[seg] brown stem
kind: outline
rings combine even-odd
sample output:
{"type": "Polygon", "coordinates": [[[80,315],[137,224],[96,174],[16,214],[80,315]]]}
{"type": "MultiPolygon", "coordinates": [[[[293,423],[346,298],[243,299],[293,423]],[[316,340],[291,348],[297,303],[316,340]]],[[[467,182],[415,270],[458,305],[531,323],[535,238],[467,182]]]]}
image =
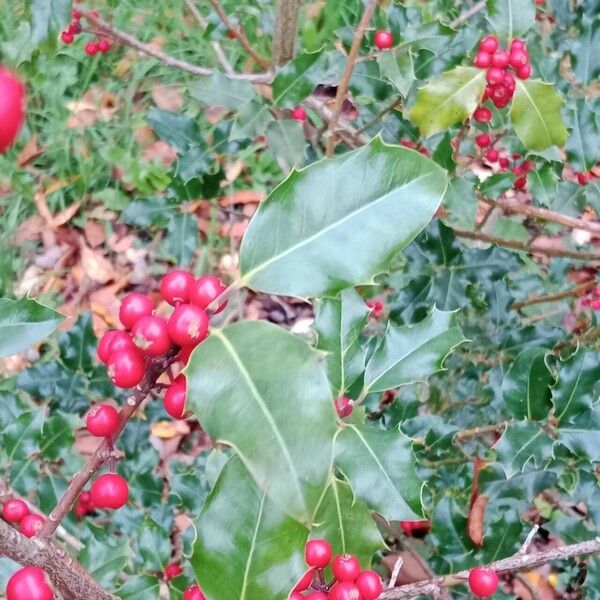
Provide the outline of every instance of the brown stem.
{"type": "Polygon", "coordinates": [[[338,85],[331,119],[329,125],[329,131],[330,135],[328,140],[326,153],[328,157],[332,157],[335,146],[335,139],[336,129],[348,88],[363,37],[373,14],[377,4],[377,0],[369,0],[364,11],[354,36],[344,71],[340,82],[338,85]]]}
{"type": "Polygon", "coordinates": [[[584,294],[590,291],[596,287],[596,281],[591,280],[564,291],[552,294],[533,296],[523,301],[514,303],[511,305],[511,309],[515,310],[519,310],[524,307],[537,304],[557,301],[574,296],[576,297],[584,294]]]}
{"type": "Polygon", "coordinates": [[[174,360],[178,350],[172,349],[168,354],[147,364],[146,372],[142,381],[122,408],[119,414],[119,424],[112,437],[105,439],[80,471],[73,476],[65,493],[48,517],[36,539],[45,540],[50,538],[78,498],[84,487],[93,476],[105,463],[112,456],[114,449],[114,443],[142,402],[151,392],[160,376],[174,360]]]}
{"type": "MultiPolygon", "coordinates": [[[[600,536],[592,540],[545,550],[529,554],[518,553],[509,557],[487,565],[499,574],[527,569],[548,563],[555,560],[562,560],[588,554],[595,554],[600,552],[600,536]]],[[[401,598],[410,598],[422,595],[430,595],[434,596],[443,589],[458,584],[464,584],[470,575],[468,569],[451,575],[441,576],[426,580],[401,586],[384,592],[378,600],[395,600],[401,598]]]]}
{"type": "Polygon", "coordinates": [[[503,430],[507,427],[511,425],[512,421],[506,421],[494,424],[460,431],[455,434],[455,439],[458,441],[464,441],[471,438],[492,433],[499,432],[503,430]]]}
{"type": "Polygon", "coordinates": [[[294,57],[296,48],[296,42],[298,27],[298,18],[302,0],[278,0],[277,5],[275,21],[275,26],[272,50],[273,58],[273,62],[276,67],[283,66],[294,57]]]}
{"type": "MultiPolygon", "coordinates": [[[[106,22],[96,17],[85,11],[81,11],[83,16],[87,19],[94,28],[98,34],[111,38],[125,45],[136,49],[141,52],[158,60],[168,66],[199,76],[210,76],[216,72],[212,69],[203,67],[175,58],[152,46],[144,43],[133,36],[117,29],[106,22]]],[[[228,78],[238,80],[245,80],[254,83],[270,83],[273,78],[273,73],[268,72],[266,73],[226,73],[228,78]]]]}
{"type": "Polygon", "coordinates": [[[470,8],[463,13],[456,19],[450,23],[450,27],[455,28],[461,25],[484,9],[486,6],[486,0],[481,0],[475,4],[470,8]]]}
{"type": "Polygon", "coordinates": [[[401,101],[403,97],[402,95],[398,95],[394,97],[392,102],[391,102],[378,113],[363,126],[357,130],[357,133],[360,134],[366,131],[380,120],[389,112],[395,108],[401,101]]]}
{"type": "Polygon", "coordinates": [[[218,0],[209,0],[209,2],[219,17],[222,22],[235,36],[244,49],[261,68],[265,69],[269,69],[270,67],[269,61],[259,55],[255,51],[243,31],[239,28],[235,27],[223,9],[218,0]]]}
{"type": "Polygon", "coordinates": [[[482,241],[513,249],[527,252],[533,254],[543,255],[551,257],[565,257],[588,262],[600,262],[600,253],[571,251],[566,249],[544,247],[536,246],[528,242],[522,242],[498,237],[481,232],[454,228],[454,233],[458,236],[464,238],[482,241]]]}

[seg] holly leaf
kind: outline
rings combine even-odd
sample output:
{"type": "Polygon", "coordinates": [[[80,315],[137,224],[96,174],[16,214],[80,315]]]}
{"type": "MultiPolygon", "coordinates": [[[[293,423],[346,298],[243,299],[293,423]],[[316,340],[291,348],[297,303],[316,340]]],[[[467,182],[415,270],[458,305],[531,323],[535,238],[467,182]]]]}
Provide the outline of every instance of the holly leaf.
{"type": "Polygon", "coordinates": [[[438,555],[449,565],[451,570],[458,570],[469,565],[475,548],[467,533],[467,519],[462,513],[452,497],[446,495],[436,506],[432,521],[432,529],[430,537],[435,546],[438,555]]]}
{"type": "Polygon", "coordinates": [[[546,363],[547,350],[535,347],[531,347],[522,351],[516,358],[506,374],[502,383],[502,394],[507,407],[514,417],[518,419],[541,420],[546,418],[552,405],[550,387],[553,382],[552,374],[546,363]]]}
{"type": "Polygon", "coordinates": [[[20,415],[17,420],[6,427],[2,433],[2,446],[7,456],[9,461],[24,460],[28,459],[30,455],[39,452],[41,433],[44,422],[44,410],[38,410],[34,412],[27,412],[20,415]]]}
{"type": "Polygon", "coordinates": [[[484,71],[476,68],[459,66],[436,77],[418,91],[415,103],[410,113],[410,118],[419,128],[423,135],[429,136],[461,123],[466,119],[470,117],[480,101],[486,85],[484,71]]]}
{"type": "Polygon", "coordinates": [[[598,440],[600,433],[600,413],[596,410],[588,409],[581,412],[567,421],[561,422],[557,430],[558,434],[557,438],[557,442],[569,449],[573,454],[585,456],[594,463],[600,460],[600,449],[598,445],[598,440]]]}
{"type": "Polygon", "coordinates": [[[519,0],[487,0],[487,14],[491,30],[495,33],[510,40],[523,35],[532,28],[535,22],[536,7],[534,3],[526,2],[524,3],[519,0]]]}
{"type": "Polygon", "coordinates": [[[252,98],[240,108],[233,123],[230,134],[230,140],[242,140],[248,138],[253,138],[264,133],[272,118],[271,114],[267,106],[258,100],[252,98]]]}
{"type": "Polygon", "coordinates": [[[223,600],[251,600],[261,598],[277,600],[283,600],[305,569],[302,553],[308,531],[304,526],[284,514],[256,485],[239,457],[234,457],[225,466],[196,523],[196,538],[191,562],[200,586],[208,597],[223,600]]]}
{"type": "Polygon", "coordinates": [[[334,389],[334,394],[337,398],[348,389],[364,371],[366,354],[366,349],[361,345],[360,336],[367,323],[369,311],[360,295],[352,288],[348,288],[334,298],[324,298],[316,302],[314,328],[318,337],[317,348],[328,353],[327,362],[327,375],[334,389]]]}
{"type": "Polygon", "coordinates": [[[554,167],[550,164],[543,164],[540,168],[536,168],[530,171],[527,175],[527,185],[532,195],[538,203],[544,206],[549,207],[553,206],[556,201],[558,193],[557,187],[558,181],[558,176],[554,167]]]}
{"type": "Polygon", "coordinates": [[[389,520],[408,520],[422,518],[421,491],[421,483],[416,476],[415,461],[410,445],[410,440],[398,429],[387,431],[378,431],[366,426],[345,425],[337,437],[335,445],[335,462],[349,481],[357,497],[361,498],[369,508],[376,511],[389,520]]]}
{"type": "Polygon", "coordinates": [[[439,311],[435,306],[431,314],[416,325],[397,327],[391,325],[367,364],[364,383],[365,389],[376,393],[426,379],[432,374],[443,369],[443,363],[453,349],[466,340],[456,322],[456,312],[439,311]]]}
{"type": "Polygon", "coordinates": [[[119,589],[117,593],[122,600],[146,600],[159,597],[160,582],[155,576],[147,575],[130,575],[119,589]]]}
{"type": "Polygon", "coordinates": [[[167,226],[167,235],[166,239],[169,252],[174,258],[177,265],[187,267],[199,245],[199,238],[197,218],[194,214],[187,212],[177,214],[170,220],[167,226]]]}
{"type": "Polygon", "coordinates": [[[574,104],[570,113],[572,116],[572,128],[565,148],[569,162],[575,168],[582,171],[589,171],[596,163],[600,154],[600,127],[597,119],[598,107],[599,103],[582,99],[578,99],[574,104]]]}
{"type": "Polygon", "coordinates": [[[176,148],[182,153],[186,152],[193,146],[203,145],[200,130],[197,124],[193,120],[188,117],[171,112],[155,108],[151,108],[146,117],[146,120],[155,131],[160,138],[176,148]]]}
{"type": "Polygon", "coordinates": [[[32,18],[31,25],[31,35],[32,43],[36,46],[65,27],[69,22],[71,15],[71,0],[31,0],[30,9],[32,18]]]}
{"type": "Polygon", "coordinates": [[[150,517],[146,517],[143,522],[136,536],[137,545],[137,549],[145,567],[148,571],[157,572],[162,572],[169,561],[171,553],[171,544],[168,531],[167,531],[150,517]]]}
{"type": "Polygon", "coordinates": [[[372,282],[375,275],[386,270],[392,258],[425,227],[439,206],[447,184],[445,172],[432,161],[411,150],[384,144],[378,137],[366,146],[333,159],[315,163],[301,171],[295,171],[261,203],[244,236],[240,253],[242,283],[254,289],[270,293],[308,297],[331,295],[347,287],[372,282]]]}
{"type": "Polygon", "coordinates": [[[203,103],[211,107],[217,106],[226,108],[232,110],[238,110],[252,98],[256,95],[250,82],[242,80],[234,80],[219,72],[215,72],[211,76],[205,77],[201,77],[196,83],[191,86],[190,91],[191,96],[203,103]]]}
{"type": "Polygon", "coordinates": [[[216,331],[193,352],[186,374],[188,381],[188,404],[213,442],[229,444],[236,450],[259,485],[284,512],[308,524],[327,483],[335,424],[333,402],[321,355],[291,333],[268,323],[246,321],[216,331]]]}
{"type": "Polygon", "coordinates": [[[597,10],[593,17],[587,16],[582,16],[580,24],[581,29],[579,35],[570,38],[568,42],[572,65],[572,69],[579,82],[587,86],[600,76],[600,57],[597,50],[600,46],[600,22],[597,17],[597,10]]]}
{"type": "Polygon", "coordinates": [[[414,70],[413,58],[410,49],[406,47],[398,47],[388,51],[378,53],[377,58],[381,74],[385,78],[391,83],[402,96],[406,97],[412,85],[416,78],[414,70]]]}
{"type": "Polygon", "coordinates": [[[478,206],[478,200],[475,194],[475,186],[473,182],[463,177],[455,177],[450,180],[444,199],[444,206],[449,213],[443,217],[445,223],[452,227],[467,229],[471,229],[475,226],[476,220],[476,213],[478,206]]]}
{"type": "Polygon", "coordinates": [[[518,80],[510,111],[511,120],[516,133],[523,144],[527,149],[541,151],[554,145],[563,146],[567,139],[567,131],[561,113],[563,101],[555,90],[553,85],[535,80],[522,81],[518,80]]]}
{"type": "Polygon", "coordinates": [[[62,361],[67,368],[73,371],[90,371],[96,364],[95,360],[97,341],[92,325],[92,317],[91,313],[86,313],[78,318],[78,320],[70,330],[59,337],[60,355],[62,361]]]}
{"type": "Polygon", "coordinates": [[[293,166],[300,166],[304,164],[305,160],[305,141],[302,126],[298,121],[277,119],[268,124],[267,131],[267,141],[269,148],[273,153],[275,157],[284,163],[286,172],[293,166]]]}
{"type": "Polygon", "coordinates": [[[128,560],[130,551],[127,542],[116,545],[114,542],[109,544],[105,540],[99,541],[92,537],[86,544],[79,556],[79,560],[82,565],[99,584],[105,587],[112,587],[121,573],[123,572],[128,560]]]}
{"type": "Polygon", "coordinates": [[[339,554],[354,554],[365,568],[371,565],[373,554],[384,546],[379,530],[367,506],[359,499],[355,497],[351,486],[333,476],[315,516],[316,526],[312,529],[310,537],[315,538],[327,539],[339,554]]]}
{"type": "Polygon", "coordinates": [[[14,300],[6,298],[0,298],[0,358],[11,356],[25,350],[49,336],[65,318],[53,310],[42,305],[31,299],[25,298],[14,300]]]}

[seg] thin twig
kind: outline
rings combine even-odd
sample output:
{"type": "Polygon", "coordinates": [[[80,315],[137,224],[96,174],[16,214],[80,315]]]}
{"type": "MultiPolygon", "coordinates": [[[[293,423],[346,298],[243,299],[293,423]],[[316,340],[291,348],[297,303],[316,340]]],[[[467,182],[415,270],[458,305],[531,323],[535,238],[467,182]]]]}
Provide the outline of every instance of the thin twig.
{"type": "Polygon", "coordinates": [[[341,80],[338,85],[331,119],[329,125],[329,131],[330,135],[327,144],[326,156],[332,157],[335,146],[335,141],[336,129],[343,105],[344,100],[346,96],[362,40],[377,4],[377,0],[369,0],[364,11],[354,36],[349,54],[341,80]]]}
{"type": "Polygon", "coordinates": [[[528,535],[525,541],[521,547],[519,551],[520,554],[526,554],[528,549],[532,542],[539,529],[539,525],[536,524],[532,529],[528,535]]]}
{"type": "Polygon", "coordinates": [[[503,430],[512,424],[512,421],[505,421],[498,423],[494,424],[460,431],[455,434],[454,438],[458,441],[464,441],[473,437],[477,437],[491,433],[499,432],[503,430]]]}
{"type": "Polygon", "coordinates": [[[403,562],[403,559],[400,555],[396,561],[393,568],[387,587],[389,589],[394,588],[396,584],[403,562]]]}
{"type": "Polygon", "coordinates": [[[511,305],[511,309],[515,310],[519,310],[527,306],[544,303],[548,303],[557,301],[574,296],[577,297],[586,293],[595,288],[597,284],[593,279],[577,286],[561,292],[543,295],[533,296],[523,301],[514,303],[511,305]]]}
{"type": "Polygon", "coordinates": [[[484,9],[486,6],[486,0],[481,0],[475,4],[469,9],[463,13],[456,19],[450,23],[450,28],[455,28],[461,25],[484,9]]]}
{"type": "Polygon", "coordinates": [[[401,94],[394,96],[393,101],[392,101],[371,119],[367,123],[357,130],[357,133],[360,134],[366,131],[380,120],[389,112],[395,108],[401,101],[403,97],[401,94]]]}
{"type": "Polygon", "coordinates": [[[278,0],[277,3],[274,33],[272,47],[273,62],[276,68],[282,66],[291,60],[295,54],[299,12],[303,0],[278,0]]]}

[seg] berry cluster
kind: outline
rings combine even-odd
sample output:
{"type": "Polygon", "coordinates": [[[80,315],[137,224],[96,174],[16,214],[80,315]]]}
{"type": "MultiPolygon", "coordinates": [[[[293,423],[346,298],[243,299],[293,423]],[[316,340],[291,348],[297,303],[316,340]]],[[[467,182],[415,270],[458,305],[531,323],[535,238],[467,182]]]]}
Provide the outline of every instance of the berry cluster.
{"type": "Polygon", "coordinates": [[[3,504],[2,511],[2,516],[5,521],[19,526],[19,530],[22,535],[31,538],[35,536],[43,526],[45,521],[43,517],[38,514],[31,512],[28,506],[23,500],[17,499],[9,499],[3,504]]]}
{"type": "Polygon", "coordinates": [[[581,300],[581,305],[584,307],[588,307],[595,311],[600,311],[600,288],[595,288],[589,295],[581,300]]]}
{"type": "MultiPolygon", "coordinates": [[[[524,41],[520,39],[513,39],[508,50],[501,50],[498,40],[495,36],[487,36],[481,40],[474,62],[475,66],[482,69],[486,69],[486,78],[487,84],[482,102],[489,100],[499,109],[505,108],[510,102],[514,94],[516,84],[513,71],[517,78],[525,80],[531,76],[532,69],[524,41]]],[[[474,112],[474,119],[481,123],[488,123],[492,117],[492,113],[488,108],[481,106],[474,112]]]]}
{"type": "Polygon", "coordinates": [[[376,600],[380,595],[383,589],[382,581],[378,574],[370,570],[362,570],[359,560],[355,556],[346,554],[333,557],[333,549],[327,540],[319,539],[308,540],[305,549],[305,561],[310,568],[301,578],[290,593],[288,600],[376,600]],[[324,570],[331,566],[333,580],[326,584],[324,570]]]}
{"type": "Polygon", "coordinates": [[[48,583],[45,572],[41,569],[36,567],[25,567],[15,572],[11,577],[8,582],[6,590],[6,600],[53,600],[54,594],[48,583]]]}
{"type": "Polygon", "coordinates": [[[76,505],[74,509],[75,516],[79,518],[82,518],[93,512],[95,508],[92,499],[90,492],[82,492],[79,497],[76,505]]]}
{"type": "MultiPolygon", "coordinates": [[[[61,34],[61,39],[64,44],[69,45],[73,44],[77,35],[81,34],[83,30],[81,23],[82,14],[79,10],[75,9],[72,12],[72,20],[68,27],[61,34]]],[[[95,41],[87,42],[84,48],[85,52],[88,56],[94,56],[99,53],[105,54],[108,53],[111,48],[110,40],[104,37],[95,41]]]]}

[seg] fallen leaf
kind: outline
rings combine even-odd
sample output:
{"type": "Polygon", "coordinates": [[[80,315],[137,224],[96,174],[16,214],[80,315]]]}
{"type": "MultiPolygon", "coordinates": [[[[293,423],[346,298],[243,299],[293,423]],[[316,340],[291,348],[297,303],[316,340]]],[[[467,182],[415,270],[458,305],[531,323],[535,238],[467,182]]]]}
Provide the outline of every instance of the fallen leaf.
{"type": "Polygon", "coordinates": [[[467,522],[468,535],[475,546],[480,547],[483,545],[484,533],[484,522],[485,512],[488,501],[488,497],[484,495],[479,495],[471,507],[468,517],[467,522]]]}
{"type": "Polygon", "coordinates": [[[180,88],[172,86],[166,86],[159,83],[152,84],[152,97],[157,107],[160,109],[172,112],[179,112],[183,104],[183,97],[180,88]]]}
{"type": "Polygon", "coordinates": [[[239,204],[254,203],[258,204],[265,198],[265,194],[261,192],[253,190],[240,190],[219,199],[219,204],[222,206],[227,206],[239,204]]]}
{"type": "Polygon", "coordinates": [[[142,155],[143,159],[149,162],[162,162],[165,166],[169,167],[177,160],[177,150],[164,141],[162,140],[157,140],[152,145],[145,149],[142,155]]]}
{"type": "Polygon", "coordinates": [[[117,277],[111,262],[108,260],[99,252],[90,248],[82,241],[80,246],[81,264],[86,277],[98,283],[104,284],[111,280],[115,280],[117,277]]]}
{"type": "Polygon", "coordinates": [[[237,240],[241,240],[249,224],[249,220],[245,219],[244,221],[238,222],[231,224],[224,224],[220,226],[219,231],[219,235],[237,240]]]}
{"type": "Polygon", "coordinates": [[[98,222],[89,220],[91,221],[87,221],[84,227],[84,235],[87,243],[90,247],[94,248],[101,245],[106,241],[106,237],[105,226],[98,222]]]}
{"type": "Polygon", "coordinates": [[[39,156],[43,153],[43,149],[39,147],[38,142],[38,138],[37,134],[33,134],[27,143],[21,151],[18,156],[17,161],[18,166],[23,167],[39,156]]]}

